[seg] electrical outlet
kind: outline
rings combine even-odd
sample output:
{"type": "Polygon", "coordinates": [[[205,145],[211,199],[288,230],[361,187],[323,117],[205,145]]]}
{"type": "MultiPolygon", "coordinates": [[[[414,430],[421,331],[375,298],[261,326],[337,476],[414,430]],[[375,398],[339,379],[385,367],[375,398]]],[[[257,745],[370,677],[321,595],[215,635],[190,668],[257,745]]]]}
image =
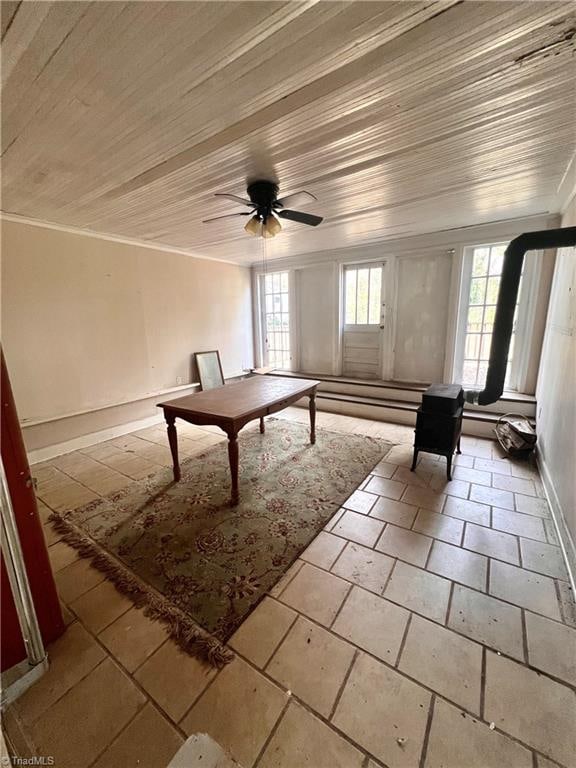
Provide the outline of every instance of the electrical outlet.
{"type": "Polygon", "coordinates": [[[183,378],[179,376],[176,379],[176,384],[178,385],[182,385],[183,383],[183,378]]]}

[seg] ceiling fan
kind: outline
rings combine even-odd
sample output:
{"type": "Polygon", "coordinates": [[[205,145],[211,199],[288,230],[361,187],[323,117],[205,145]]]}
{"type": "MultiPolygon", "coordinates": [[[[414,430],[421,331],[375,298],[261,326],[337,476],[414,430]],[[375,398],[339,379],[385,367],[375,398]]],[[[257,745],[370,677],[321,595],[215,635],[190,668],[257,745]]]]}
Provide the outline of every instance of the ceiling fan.
{"type": "Polygon", "coordinates": [[[280,219],[285,219],[312,226],[316,226],[322,222],[322,217],[290,209],[286,206],[304,204],[317,199],[314,195],[305,191],[298,192],[283,198],[278,198],[279,187],[275,182],[264,180],[258,180],[249,184],[247,188],[248,199],[226,193],[215,193],[215,196],[224,197],[238,203],[248,206],[251,210],[210,218],[202,223],[207,223],[239,216],[251,216],[243,229],[251,235],[269,238],[276,236],[282,229],[280,219]]]}

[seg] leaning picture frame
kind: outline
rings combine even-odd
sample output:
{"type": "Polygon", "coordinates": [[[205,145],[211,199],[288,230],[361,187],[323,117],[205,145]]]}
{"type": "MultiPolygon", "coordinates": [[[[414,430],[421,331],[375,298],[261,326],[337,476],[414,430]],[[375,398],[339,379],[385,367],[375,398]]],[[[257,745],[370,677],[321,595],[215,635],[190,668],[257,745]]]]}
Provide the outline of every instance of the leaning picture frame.
{"type": "Polygon", "coordinates": [[[195,358],[202,391],[224,386],[224,377],[219,352],[217,349],[211,351],[199,352],[195,353],[195,358]]]}

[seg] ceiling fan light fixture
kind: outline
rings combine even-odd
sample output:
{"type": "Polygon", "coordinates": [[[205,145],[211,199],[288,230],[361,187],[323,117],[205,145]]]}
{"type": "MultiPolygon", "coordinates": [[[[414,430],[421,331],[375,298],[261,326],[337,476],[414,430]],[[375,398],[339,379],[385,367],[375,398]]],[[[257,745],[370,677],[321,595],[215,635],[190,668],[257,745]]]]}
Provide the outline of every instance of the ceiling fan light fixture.
{"type": "Polygon", "coordinates": [[[257,236],[262,234],[262,223],[257,216],[254,216],[249,219],[244,228],[247,233],[253,236],[257,236]]]}
{"type": "Polygon", "coordinates": [[[282,229],[282,227],[278,219],[271,213],[266,219],[262,229],[262,233],[263,237],[267,238],[271,238],[276,236],[282,229]]]}

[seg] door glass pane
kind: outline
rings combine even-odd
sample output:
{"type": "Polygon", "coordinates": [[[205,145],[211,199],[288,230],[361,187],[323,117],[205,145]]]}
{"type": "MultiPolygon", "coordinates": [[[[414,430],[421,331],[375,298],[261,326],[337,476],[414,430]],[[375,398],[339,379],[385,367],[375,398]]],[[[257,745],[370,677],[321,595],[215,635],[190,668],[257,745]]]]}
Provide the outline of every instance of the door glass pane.
{"type": "Polygon", "coordinates": [[[370,269],[370,283],[369,306],[369,311],[368,324],[379,324],[381,316],[381,293],[382,271],[382,267],[376,267],[370,269]]]}
{"type": "Polygon", "coordinates": [[[262,282],[264,292],[263,311],[264,315],[263,324],[265,333],[264,344],[264,359],[266,364],[283,368],[290,366],[289,307],[289,281],[287,272],[267,274],[262,282]]]}
{"type": "Polygon", "coordinates": [[[356,322],[359,324],[367,324],[368,319],[369,269],[358,269],[358,276],[357,297],[356,322]]]}
{"type": "Polygon", "coordinates": [[[345,320],[346,324],[356,324],[356,299],[357,277],[357,270],[346,270],[345,295],[345,320]]]}

